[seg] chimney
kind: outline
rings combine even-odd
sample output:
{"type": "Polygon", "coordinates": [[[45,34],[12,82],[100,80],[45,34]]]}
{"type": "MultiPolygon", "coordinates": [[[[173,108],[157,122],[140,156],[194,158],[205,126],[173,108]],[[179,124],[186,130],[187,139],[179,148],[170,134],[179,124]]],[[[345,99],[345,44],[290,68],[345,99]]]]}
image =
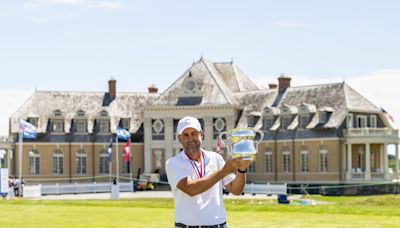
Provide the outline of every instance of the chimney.
{"type": "Polygon", "coordinates": [[[279,86],[275,83],[270,83],[269,85],[268,83],[269,89],[275,89],[279,86]]]}
{"type": "Polygon", "coordinates": [[[151,93],[157,93],[158,92],[158,88],[153,84],[151,84],[148,88],[148,92],[151,93]]]}
{"type": "Polygon", "coordinates": [[[112,78],[108,81],[109,89],[109,95],[111,99],[114,99],[116,96],[116,80],[112,78]]]}
{"type": "Polygon", "coordinates": [[[290,84],[291,78],[286,76],[282,74],[278,79],[279,83],[279,93],[283,93],[287,90],[286,89],[290,87],[290,84]]]}

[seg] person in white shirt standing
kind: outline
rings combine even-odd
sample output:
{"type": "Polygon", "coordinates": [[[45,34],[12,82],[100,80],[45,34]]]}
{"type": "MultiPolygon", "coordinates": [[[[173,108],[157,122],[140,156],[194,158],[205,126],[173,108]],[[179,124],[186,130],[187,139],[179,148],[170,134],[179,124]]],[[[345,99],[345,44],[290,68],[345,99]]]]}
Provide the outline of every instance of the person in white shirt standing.
{"type": "Polygon", "coordinates": [[[228,191],[236,195],[241,194],[246,180],[246,174],[247,168],[252,161],[235,158],[229,160],[225,162],[221,155],[215,152],[204,150],[201,146],[203,136],[203,132],[199,120],[193,117],[187,116],[179,120],[177,127],[178,138],[184,149],[175,156],[166,161],[166,170],[168,179],[174,198],[174,211],[175,227],[227,227],[226,218],[226,213],[223,200],[223,188],[226,187],[228,191]]]}

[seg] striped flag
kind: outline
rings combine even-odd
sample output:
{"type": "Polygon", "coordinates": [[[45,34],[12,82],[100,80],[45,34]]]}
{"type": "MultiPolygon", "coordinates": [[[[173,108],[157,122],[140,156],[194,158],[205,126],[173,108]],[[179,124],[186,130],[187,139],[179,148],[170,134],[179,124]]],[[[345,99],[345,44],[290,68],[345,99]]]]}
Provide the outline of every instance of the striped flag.
{"type": "Polygon", "coordinates": [[[32,139],[36,139],[37,137],[36,127],[34,126],[30,123],[22,119],[21,118],[19,122],[20,130],[23,134],[23,138],[32,139]]]}
{"type": "Polygon", "coordinates": [[[123,149],[125,153],[123,159],[126,163],[127,162],[130,160],[131,155],[131,151],[130,146],[131,142],[129,138],[128,142],[126,142],[123,149]]]}
{"type": "Polygon", "coordinates": [[[116,136],[117,134],[118,139],[126,140],[130,139],[131,135],[129,131],[123,128],[117,127],[116,132],[116,136]]]}
{"type": "Polygon", "coordinates": [[[220,137],[217,137],[217,141],[216,150],[218,152],[222,151],[221,150],[222,145],[221,147],[221,141],[220,137]]]}

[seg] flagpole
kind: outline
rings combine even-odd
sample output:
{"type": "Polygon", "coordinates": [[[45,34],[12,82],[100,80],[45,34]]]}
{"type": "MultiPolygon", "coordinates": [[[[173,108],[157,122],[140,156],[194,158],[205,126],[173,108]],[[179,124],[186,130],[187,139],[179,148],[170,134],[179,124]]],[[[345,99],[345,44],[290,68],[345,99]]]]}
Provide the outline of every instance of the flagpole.
{"type": "Polygon", "coordinates": [[[119,183],[119,159],[118,144],[118,138],[116,135],[116,181],[118,185],[119,183]]]}
{"type": "MultiPolygon", "coordinates": [[[[23,142],[23,138],[22,129],[20,129],[19,132],[19,153],[18,157],[19,161],[19,179],[21,182],[22,178],[22,152],[23,142]]],[[[21,196],[22,184],[23,183],[19,184],[18,188],[19,196],[21,196]]]]}
{"type": "MultiPolygon", "coordinates": [[[[111,185],[112,183],[112,151],[111,153],[111,160],[110,158],[109,160],[109,179],[111,185]]],[[[112,141],[112,136],[111,138],[111,143],[112,141]]],[[[111,147],[111,152],[112,150],[112,145],[111,147]]],[[[109,159],[110,157],[110,156],[109,154],[109,159]]]]}
{"type": "Polygon", "coordinates": [[[132,154],[131,145],[132,147],[131,143],[131,139],[129,139],[130,153],[129,164],[130,178],[130,184],[132,184],[132,154]]]}

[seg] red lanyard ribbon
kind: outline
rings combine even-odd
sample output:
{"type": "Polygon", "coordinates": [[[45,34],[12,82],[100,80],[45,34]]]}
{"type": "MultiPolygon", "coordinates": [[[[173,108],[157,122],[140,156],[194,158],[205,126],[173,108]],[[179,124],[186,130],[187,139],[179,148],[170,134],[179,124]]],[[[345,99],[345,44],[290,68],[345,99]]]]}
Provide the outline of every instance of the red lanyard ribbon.
{"type": "Polygon", "coordinates": [[[198,178],[199,179],[203,177],[204,174],[205,176],[205,162],[204,155],[205,154],[201,153],[202,157],[201,155],[200,158],[199,167],[197,165],[194,161],[190,159],[190,160],[192,167],[195,171],[196,175],[198,178]],[[198,168],[200,167],[200,169],[198,168]]]}

